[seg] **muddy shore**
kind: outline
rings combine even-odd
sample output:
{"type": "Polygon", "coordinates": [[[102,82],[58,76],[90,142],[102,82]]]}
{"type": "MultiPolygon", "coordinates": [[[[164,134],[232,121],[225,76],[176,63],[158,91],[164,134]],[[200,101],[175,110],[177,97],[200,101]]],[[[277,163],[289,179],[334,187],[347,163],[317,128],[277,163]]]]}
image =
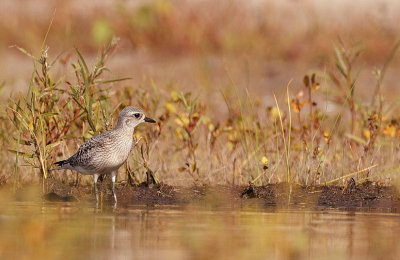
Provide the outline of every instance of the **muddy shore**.
{"type": "MultiPolygon", "coordinates": [[[[389,186],[381,186],[372,182],[366,182],[359,184],[353,184],[346,187],[336,186],[303,186],[295,184],[291,186],[285,183],[277,184],[270,184],[263,186],[210,186],[176,187],[164,184],[154,184],[149,186],[144,184],[137,186],[124,185],[122,184],[117,186],[117,196],[119,200],[119,205],[176,205],[193,203],[197,203],[215,205],[242,205],[248,203],[255,203],[261,206],[293,206],[339,208],[387,208],[395,211],[400,210],[400,194],[397,188],[389,186]]],[[[94,199],[93,193],[91,187],[75,187],[55,181],[48,184],[48,191],[42,198],[48,201],[89,201],[94,199]]],[[[111,196],[109,183],[105,182],[100,184],[101,196],[103,201],[111,201],[111,196]]]]}

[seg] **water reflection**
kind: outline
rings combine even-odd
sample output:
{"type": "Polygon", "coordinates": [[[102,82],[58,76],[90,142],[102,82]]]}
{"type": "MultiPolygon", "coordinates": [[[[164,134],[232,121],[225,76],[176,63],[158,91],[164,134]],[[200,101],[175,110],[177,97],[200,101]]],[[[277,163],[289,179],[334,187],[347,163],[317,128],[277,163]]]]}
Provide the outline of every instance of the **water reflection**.
{"type": "Polygon", "coordinates": [[[1,205],[0,224],[0,259],[16,258],[21,259],[65,258],[94,259],[207,259],[212,257],[226,259],[382,259],[400,259],[399,244],[397,238],[400,231],[400,215],[395,213],[327,210],[285,209],[255,207],[243,209],[235,207],[208,208],[200,205],[178,206],[133,206],[121,208],[104,207],[100,209],[75,203],[14,202],[1,205]]]}

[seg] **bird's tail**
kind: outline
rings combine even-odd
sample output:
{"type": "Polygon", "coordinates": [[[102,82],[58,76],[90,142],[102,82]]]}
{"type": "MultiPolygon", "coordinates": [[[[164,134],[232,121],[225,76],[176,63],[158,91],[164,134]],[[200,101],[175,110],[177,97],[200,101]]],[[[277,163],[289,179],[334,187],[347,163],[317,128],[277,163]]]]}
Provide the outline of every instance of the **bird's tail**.
{"type": "Polygon", "coordinates": [[[54,163],[56,165],[60,167],[56,169],[54,170],[59,170],[64,168],[63,166],[67,165],[68,164],[68,160],[60,160],[62,161],[58,161],[54,163]]]}

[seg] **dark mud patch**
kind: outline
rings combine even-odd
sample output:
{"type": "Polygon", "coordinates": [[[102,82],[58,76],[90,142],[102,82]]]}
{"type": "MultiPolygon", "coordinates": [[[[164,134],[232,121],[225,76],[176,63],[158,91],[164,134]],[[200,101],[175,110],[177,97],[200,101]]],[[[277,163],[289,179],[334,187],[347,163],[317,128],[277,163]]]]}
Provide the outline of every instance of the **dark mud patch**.
{"type": "Polygon", "coordinates": [[[69,195],[63,196],[58,194],[54,192],[50,192],[43,195],[43,199],[45,199],[47,201],[55,202],[59,201],[70,202],[76,201],[78,200],[74,197],[69,195]]]}
{"type": "Polygon", "coordinates": [[[361,184],[352,186],[351,188],[338,186],[315,186],[289,185],[284,183],[280,184],[273,184],[257,187],[250,186],[245,188],[241,195],[244,198],[258,198],[263,200],[266,205],[295,205],[316,206],[340,208],[355,208],[359,207],[364,208],[396,208],[400,209],[400,194],[395,187],[381,186],[371,182],[366,182],[361,184]]]}
{"type": "MultiPolygon", "coordinates": [[[[369,182],[365,182],[361,184],[353,184],[346,187],[336,186],[305,186],[294,184],[290,185],[286,183],[276,184],[270,184],[262,186],[210,186],[176,187],[164,184],[142,185],[137,186],[123,185],[118,185],[116,190],[119,205],[133,205],[137,204],[154,205],[172,205],[196,203],[221,206],[225,205],[239,205],[248,204],[254,202],[266,206],[309,206],[307,207],[319,206],[332,208],[383,208],[400,209],[400,193],[395,187],[381,186],[375,183],[369,182]]],[[[94,200],[94,195],[91,187],[76,187],[60,183],[54,180],[47,185],[49,191],[43,198],[49,201],[71,201],[94,200]]],[[[105,182],[100,185],[101,196],[103,200],[110,201],[111,197],[110,183],[105,182]]]]}

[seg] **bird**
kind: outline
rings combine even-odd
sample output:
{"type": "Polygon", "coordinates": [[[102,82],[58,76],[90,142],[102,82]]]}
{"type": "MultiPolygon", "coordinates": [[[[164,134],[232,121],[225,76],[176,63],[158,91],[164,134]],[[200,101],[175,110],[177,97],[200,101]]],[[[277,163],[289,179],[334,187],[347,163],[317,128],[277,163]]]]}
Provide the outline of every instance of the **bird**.
{"type": "Polygon", "coordinates": [[[68,159],[55,162],[55,165],[59,166],[58,170],[65,169],[74,170],[85,175],[92,175],[97,204],[99,200],[97,185],[97,181],[100,175],[107,174],[111,174],[112,186],[112,193],[115,203],[117,203],[117,199],[115,191],[116,172],[125,162],[128,158],[133,146],[136,144],[133,140],[133,134],[136,126],[142,123],[156,123],[155,120],[146,116],[143,109],[131,106],[127,106],[120,112],[116,126],[111,130],[99,134],[89,139],[78,148],[77,152],[68,159]]]}

